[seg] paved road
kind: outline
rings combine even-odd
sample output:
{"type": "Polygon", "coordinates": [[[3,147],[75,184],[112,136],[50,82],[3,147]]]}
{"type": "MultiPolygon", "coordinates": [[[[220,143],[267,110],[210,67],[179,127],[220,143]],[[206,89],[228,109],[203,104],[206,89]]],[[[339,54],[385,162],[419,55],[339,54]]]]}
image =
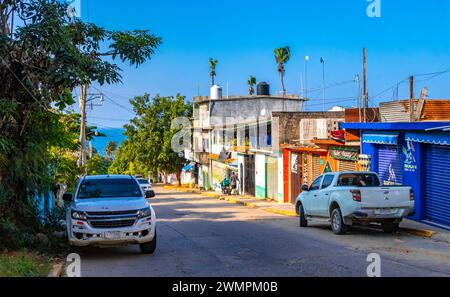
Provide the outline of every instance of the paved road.
{"type": "Polygon", "coordinates": [[[196,194],[175,192],[160,187],[155,189],[158,197],[151,199],[158,218],[158,250],[152,255],[141,255],[138,246],[129,246],[114,248],[87,248],[81,250],[82,276],[288,276],[365,276],[368,263],[366,259],[368,254],[374,252],[381,255],[381,276],[450,276],[450,244],[406,234],[385,234],[376,229],[356,228],[346,235],[336,237],[325,224],[314,224],[307,228],[299,228],[297,218],[283,216],[241,206],[196,194]]]}

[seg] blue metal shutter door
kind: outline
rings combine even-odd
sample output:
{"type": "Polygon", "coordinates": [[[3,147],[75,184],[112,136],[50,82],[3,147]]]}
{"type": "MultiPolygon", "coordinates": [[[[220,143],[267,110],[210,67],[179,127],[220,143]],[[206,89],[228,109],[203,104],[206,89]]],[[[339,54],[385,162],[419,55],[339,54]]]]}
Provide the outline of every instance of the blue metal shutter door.
{"type": "Polygon", "coordinates": [[[378,152],[378,173],[380,177],[382,185],[401,185],[403,182],[402,154],[401,146],[393,145],[381,145],[378,152]]]}
{"type": "Polygon", "coordinates": [[[442,145],[427,145],[426,149],[425,168],[425,218],[433,222],[450,226],[450,147],[442,145]]]}

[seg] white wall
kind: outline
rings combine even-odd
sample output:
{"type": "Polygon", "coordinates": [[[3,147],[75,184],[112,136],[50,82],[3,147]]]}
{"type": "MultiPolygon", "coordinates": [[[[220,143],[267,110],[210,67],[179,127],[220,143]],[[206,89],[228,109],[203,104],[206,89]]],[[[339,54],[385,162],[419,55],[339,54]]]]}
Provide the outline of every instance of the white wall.
{"type": "Polygon", "coordinates": [[[256,198],[265,198],[266,186],[266,156],[263,154],[256,154],[255,157],[255,189],[255,194],[256,198]]]}

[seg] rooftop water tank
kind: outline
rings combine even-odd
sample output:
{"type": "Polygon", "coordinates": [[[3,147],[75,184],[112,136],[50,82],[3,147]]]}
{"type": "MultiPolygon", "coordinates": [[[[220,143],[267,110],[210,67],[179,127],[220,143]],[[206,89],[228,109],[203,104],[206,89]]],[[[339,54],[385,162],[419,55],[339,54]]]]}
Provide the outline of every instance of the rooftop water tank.
{"type": "Polygon", "coordinates": [[[257,95],[261,95],[268,96],[270,95],[270,87],[268,83],[265,82],[261,82],[257,84],[257,95]]]}
{"type": "Polygon", "coordinates": [[[222,98],[222,87],[221,87],[217,85],[213,85],[210,90],[210,98],[211,100],[220,99],[222,98]]]}

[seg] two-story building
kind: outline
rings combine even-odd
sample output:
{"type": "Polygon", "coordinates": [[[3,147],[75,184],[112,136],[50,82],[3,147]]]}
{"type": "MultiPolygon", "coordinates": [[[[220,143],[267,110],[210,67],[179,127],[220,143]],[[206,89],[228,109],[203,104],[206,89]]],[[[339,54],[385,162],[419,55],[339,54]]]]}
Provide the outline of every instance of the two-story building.
{"type": "MultiPolygon", "coordinates": [[[[229,175],[231,171],[235,171],[238,175],[240,182],[240,192],[263,198],[267,197],[265,185],[262,190],[259,185],[266,173],[262,168],[278,165],[278,160],[272,161],[278,157],[280,151],[272,152],[272,130],[271,117],[273,112],[280,111],[302,111],[304,100],[296,95],[271,95],[267,92],[263,92],[258,89],[257,96],[222,96],[220,87],[212,86],[210,96],[198,96],[194,98],[193,145],[194,159],[199,169],[198,173],[199,187],[216,190],[220,190],[220,183],[225,175],[229,175]]],[[[278,194],[278,189],[271,195],[275,199],[278,194]]]]}

